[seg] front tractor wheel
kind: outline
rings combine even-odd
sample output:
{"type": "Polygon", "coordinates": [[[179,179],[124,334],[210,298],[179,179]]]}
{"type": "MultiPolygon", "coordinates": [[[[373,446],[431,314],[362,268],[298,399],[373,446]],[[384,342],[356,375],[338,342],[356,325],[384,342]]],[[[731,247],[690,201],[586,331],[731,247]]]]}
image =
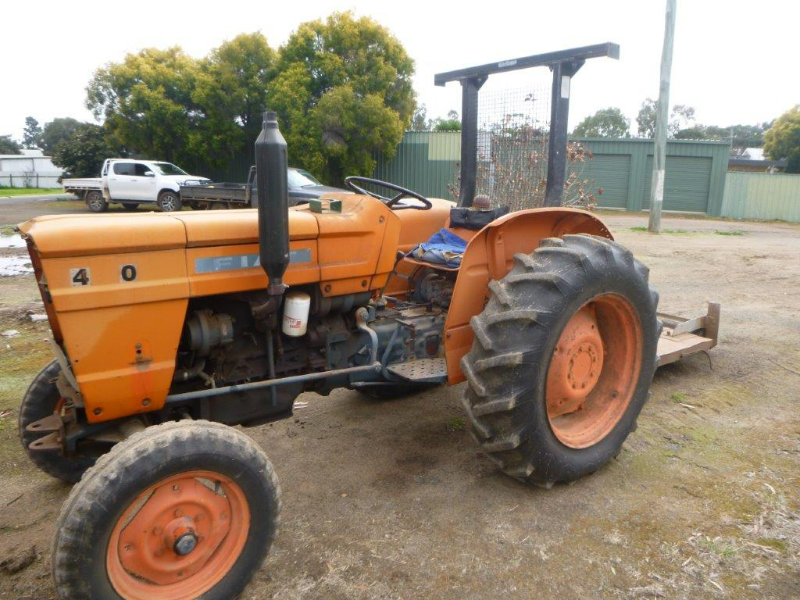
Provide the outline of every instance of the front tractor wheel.
{"type": "Polygon", "coordinates": [[[94,466],[73,489],[59,516],[54,544],[53,573],[57,590],[62,598],[154,600],[226,599],[236,597],[265,559],[276,533],[280,502],[278,483],[271,464],[264,453],[251,439],[239,431],[224,425],[202,421],[182,421],[153,426],[117,445],[94,466]]]}
{"type": "Polygon", "coordinates": [[[18,424],[19,437],[25,451],[34,464],[42,471],[67,483],[76,483],[86,470],[94,464],[95,458],[83,456],[66,456],[56,450],[44,451],[31,449],[31,445],[46,434],[28,430],[28,426],[55,413],[63,416],[71,410],[68,401],[61,397],[55,382],[62,370],[57,361],[53,360],[41,370],[29,387],[20,405],[18,424]]]}
{"type": "Polygon", "coordinates": [[[490,282],[491,298],[482,314],[471,319],[475,337],[471,351],[461,361],[468,383],[463,402],[474,436],[487,455],[509,475],[541,485],[573,481],[598,469],[618,454],[647,399],[656,365],[656,351],[660,328],[656,312],[658,296],[648,285],[648,269],[633,258],[629,250],[607,239],[584,235],[568,235],[561,239],[546,239],[532,255],[516,254],[514,267],[503,280],[490,282]]]}

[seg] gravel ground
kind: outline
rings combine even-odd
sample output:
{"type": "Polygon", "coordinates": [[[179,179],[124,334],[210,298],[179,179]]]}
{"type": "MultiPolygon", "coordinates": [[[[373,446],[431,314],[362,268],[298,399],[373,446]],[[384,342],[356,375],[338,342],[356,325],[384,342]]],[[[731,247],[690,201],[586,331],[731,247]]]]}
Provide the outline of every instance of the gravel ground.
{"type": "MultiPolygon", "coordinates": [[[[369,401],[351,391],[338,391],[327,398],[304,394],[293,419],[246,430],[269,454],[282,484],[284,506],[281,529],[272,554],[243,597],[248,598],[765,598],[800,598],[800,277],[800,226],[666,217],[667,234],[657,237],[637,230],[647,224],[642,215],[614,214],[604,216],[617,238],[648,265],[664,311],[688,315],[704,311],[703,300],[721,301],[723,308],[720,346],[658,371],[650,400],[618,459],[591,477],[547,490],[526,487],[500,474],[476,449],[465,429],[459,401],[463,386],[436,389],[412,397],[384,402],[369,401]]],[[[29,322],[25,312],[40,310],[34,280],[24,276],[0,277],[0,332],[15,329],[18,335],[0,339],[0,598],[54,598],[49,569],[49,548],[56,516],[69,488],[38,472],[27,460],[16,438],[17,407],[27,384],[47,361],[46,324],[29,322]]],[[[59,209],[46,203],[0,208],[0,225],[59,209]]]]}

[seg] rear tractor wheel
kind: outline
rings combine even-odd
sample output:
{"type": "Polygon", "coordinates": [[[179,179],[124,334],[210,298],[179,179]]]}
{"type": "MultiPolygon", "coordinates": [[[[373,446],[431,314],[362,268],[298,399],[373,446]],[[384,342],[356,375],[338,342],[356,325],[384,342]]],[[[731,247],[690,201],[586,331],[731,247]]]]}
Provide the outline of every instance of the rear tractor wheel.
{"type": "Polygon", "coordinates": [[[123,441],[102,457],[72,490],[59,515],[54,543],[53,570],[56,588],[62,598],[152,600],[229,599],[237,596],[264,561],[276,533],[280,502],[278,483],[271,464],[261,449],[248,437],[234,428],[204,421],[180,421],[154,426],[123,441]]]}
{"type": "Polygon", "coordinates": [[[516,254],[514,267],[503,280],[490,282],[491,298],[482,314],[471,319],[475,337],[471,351],[461,361],[468,383],[463,402],[475,439],[490,458],[512,477],[549,487],[556,482],[570,482],[595,471],[618,454],[647,399],[656,365],[656,349],[661,327],[656,314],[658,295],[648,287],[648,269],[619,244],[596,236],[568,235],[561,239],[546,239],[532,255],[516,254]]]}

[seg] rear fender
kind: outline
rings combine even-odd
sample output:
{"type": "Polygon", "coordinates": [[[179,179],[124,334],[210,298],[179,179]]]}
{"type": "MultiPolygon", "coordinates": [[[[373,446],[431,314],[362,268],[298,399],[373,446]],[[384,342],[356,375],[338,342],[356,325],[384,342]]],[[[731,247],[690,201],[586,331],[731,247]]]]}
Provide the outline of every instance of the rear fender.
{"type": "Polygon", "coordinates": [[[445,326],[445,349],[449,384],[455,384],[465,380],[459,361],[471,348],[474,336],[469,320],[482,311],[488,299],[488,285],[491,280],[499,280],[509,272],[513,264],[513,256],[518,253],[531,253],[538,247],[542,239],[580,233],[585,233],[614,239],[609,230],[598,217],[584,210],[564,208],[541,208],[515,212],[496,220],[481,230],[469,243],[463,256],[445,326]]]}

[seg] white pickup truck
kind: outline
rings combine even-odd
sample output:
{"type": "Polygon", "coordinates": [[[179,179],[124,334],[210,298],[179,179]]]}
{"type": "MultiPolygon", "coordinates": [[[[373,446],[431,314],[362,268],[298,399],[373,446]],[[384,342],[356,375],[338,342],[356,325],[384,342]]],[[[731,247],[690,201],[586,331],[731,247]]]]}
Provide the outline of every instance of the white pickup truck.
{"type": "Polygon", "coordinates": [[[106,159],[103,164],[100,178],[65,179],[62,183],[65,192],[73,193],[84,199],[90,210],[99,213],[107,210],[109,203],[121,203],[126,210],[135,210],[140,204],[153,203],[162,211],[176,211],[181,209],[180,186],[208,184],[209,179],[190,175],[169,162],[131,159],[106,159]]]}

